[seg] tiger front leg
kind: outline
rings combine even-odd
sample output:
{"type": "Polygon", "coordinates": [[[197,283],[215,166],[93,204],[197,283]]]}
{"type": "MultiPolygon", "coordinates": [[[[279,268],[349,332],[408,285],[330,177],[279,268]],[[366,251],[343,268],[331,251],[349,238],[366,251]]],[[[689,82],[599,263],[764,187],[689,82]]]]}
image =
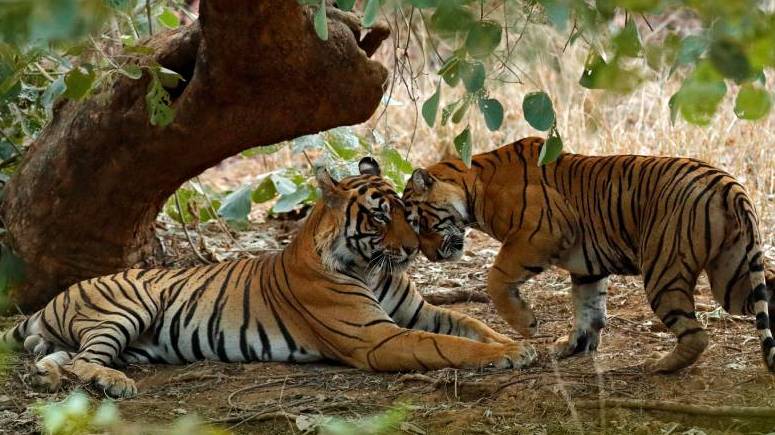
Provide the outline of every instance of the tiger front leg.
{"type": "Polygon", "coordinates": [[[462,313],[433,305],[425,301],[415,285],[405,273],[400,278],[392,277],[392,279],[383,281],[382,287],[378,292],[380,304],[397,324],[404,328],[421,330],[440,334],[457,336],[487,343],[513,343],[511,339],[493,330],[479,320],[462,313]],[[384,288],[386,281],[392,287],[384,288]]]}
{"type": "Polygon", "coordinates": [[[435,306],[425,303],[423,309],[423,320],[421,324],[416,325],[416,329],[468,338],[485,343],[513,343],[514,341],[508,337],[495,331],[479,320],[467,315],[453,310],[435,306]]]}
{"type": "Polygon", "coordinates": [[[518,288],[530,278],[542,272],[552,253],[558,251],[557,245],[550,234],[543,234],[539,233],[533,237],[532,231],[526,231],[527,236],[518,233],[508,239],[502,247],[488,275],[487,290],[500,316],[523,336],[528,337],[532,336],[537,332],[538,322],[528,302],[523,299],[518,288]]]}
{"type": "Polygon", "coordinates": [[[405,329],[397,326],[379,325],[369,330],[369,339],[355,349],[345,360],[354,366],[374,371],[431,370],[451,367],[458,368],[479,368],[489,366],[500,368],[523,368],[533,363],[537,355],[536,351],[531,345],[516,343],[484,343],[461,337],[437,334],[422,331],[405,329]]]}
{"type": "Polygon", "coordinates": [[[571,276],[572,282],[572,297],[574,305],[574,326],[568,336],[557,341],[555,348],[556,355],[561,358],[592,352],[598,349],[601,329],[605,326],[606,318],[607,276],[593,275],[580,276],[575,274],[571,276]]]}

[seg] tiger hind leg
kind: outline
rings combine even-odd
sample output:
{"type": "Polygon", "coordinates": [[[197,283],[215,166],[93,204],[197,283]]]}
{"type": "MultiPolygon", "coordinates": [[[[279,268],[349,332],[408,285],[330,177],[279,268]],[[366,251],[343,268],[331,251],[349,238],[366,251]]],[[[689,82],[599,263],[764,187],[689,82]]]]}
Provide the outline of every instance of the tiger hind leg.
{"type": "Polygon", "coordinates": [[[62,367],[70,362],[75,353],[63,350],[60,350],[49,354],[34,363],[28,376],[28,380],[33,387],[40,388],[52,392],[56,391],[60,388],[63,375],[62,372],[62,367]]]}
{"type": "Polygon", "coordinates": [[[696,280],[696,274],[684,268],[675,268],[671,276],[663,275],[659,281],[646,283],[647,295],[652,309],[665,325],[677,337],[677,343],[672,351],[665,353],[656,353],[646,361],[645,368],[649,371],[655,373],[670,373],[686,367],[695,362],[704,351],[708,344],[708,335],[696,318],[693,292],[696,280]]]}

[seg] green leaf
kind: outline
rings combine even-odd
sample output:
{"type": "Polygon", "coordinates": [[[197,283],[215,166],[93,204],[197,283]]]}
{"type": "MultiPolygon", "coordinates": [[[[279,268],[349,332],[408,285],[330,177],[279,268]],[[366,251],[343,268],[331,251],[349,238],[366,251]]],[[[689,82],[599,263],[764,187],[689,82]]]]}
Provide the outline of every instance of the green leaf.
{"type": "Polygon", "coordinates": [[[450,118],[453,114],[455,110],[455,109],[460,102],[460,100],[459,100],[445,106],[442,110],[442,114],[441,125],[444,126],[447,124],[450,118]]]}
{"type": "Polygon", "coordinates": [[[620,55],[630,57],[636,57],[640,54],[641,46],[641,42],[639,33],[635,24],[635,20],[631,18],[613,39],[612,41],[616,52],[620,55]]]}
{"type": "Polygon", "coordinates": [[[355,0],[337,0],[336,4],[339,9],[346,11],[351,11],[355,4],[355,0]]]}
{"type": "Polygon", "coordinates": [[[178,210],[174,194],[169,198],[164,208],[165,214],[177,222],[183,224],[192,222],[194,219],[190,212],[189,203],[197,193],[191,189],[183,188],[179,188],[176,193],[180,204],[180,209],[181,213],[178,213],[178,210]]]}
{"type": "Polygon", "coordinates": [[[297,190],[292,193],[286,195],[282,195],[276,202],[272,208],[272,213],[285,213],[290,211],[300,204],[310,196],[312,190],[306,185],[301,185],[297,190]]]}
{"type": "Polygon", "coordinates": [[[216,199],[212,199],[209,204],[206,201],[206,206],[202,207],[199,211],[199,218],[200,222],[207,222],[218,218],[217,211],[221,207],[221,202],[216,199]],[[212,208],[211,210],[210,204],[212,204],[212,208]]]}
{"type": "Polygon", "coordinates": [[[65,92],[66,88],[64,78],[60,76],[48,86],[44,92],[41,97],[41,104],[47,109],[51,109],[58,98],[65,92]]]}
{"type": "Polygon", "coordinates": [[[710,46],[709,55],[710,60],[715,68],[724,76],[732,79],[740,83],[752,75],[752,69],[747,57],[741,45],[730,39],[715,40],[710,46]]]}
{"type": "Polygon", "coordinates": [[[318,6],[314,16],[314,27],[317,34],[320,39],[324,41],[328,41],[328,25],[326,15],[326,0],[322,0],[318,6]]]}
{"type": "Polygon", "coordinates": [[[668,106],[670,111],[670,115],[671,125],[674,125],[677,118],[678,113],[680,112],[679,108],[678,99],[678,93],[671,96],[668,102],[668,106]]]}
{"type": "Polygon", "coordinates": [[[727,88],[723,79],[707,61],[699,63],[691,75],[683,83],[679,91],[674,97],[673,103],[680,112],[684,119],[691,123],[699,125],[708,125],[719,104],[726,93],[727,88]]]}
{"type": "Polygon", "coordinates": [[[251,210],[251,204],[252,188],[250,185],[246,185],[231,193],[225,197],[222,204],[218,210],[218,212],[224,219],[235,221],[245,221],[251,210]]]}
{"type": "Polygon", "coordinates": [[[655,10],[660,4],[660,0],[615,0],[615,3],[619,6],[629,11],[634,12],[647,12],[655,10]]]}
{"type": "Polygon", "coordinates": [[[411,163],[404,159],[401,155],[396,149],[392,148],[386,148],[382,151],[381,156],[383,163],[392,168],[394,168],[399,172],[405,174],[411,174],[413,170],[411,163]]]}
{"type": "Polygon", "coordinates": [[[693,63],[700,57],[707,47],[707,41],[704,36],[695,35],[691,35],[684,38],[681,42],[676,61],[680,65],[685,65],[693,63]]]}
{"type": "Polygon", "coordinates": [[[547,131],[555,124],[555,115],[552,103],[548,95],[542,91],[528,93],[523,100],[523,110],[526,121],[534,128],[541,131],[547,131]]]}
{"type": "Polygon", "coordinates": [[[465,98],[460,106],[454,113],[451,118],[452,122],[456,124],[460,122],[466,114],[468,109],[470,105],[470,99],[465,98]]]}
{"type": "Polygon", "coordinates": [[[290,194],[294,192],[298,189],[297,183],[286,177],[277,173],[273,173],[270,177],[275,188],[278,193],[282,195],[286,195],[290,194]]]}
{"type": "Polygon", "coordinates": [[[270,200],[275,197],[278,193],[273,180],[271,177],[266,177],[256,188],[252,193],[251,198],[253,202],[257,203],[261,203],[266,202],[270,200]]]}
{"type": "Polygon", "coordinates": [[[346,161],[352,161],[357,154],[360,142],[358,137],[354,134],[350,128],[344,127],[340,127],[331,130],[325,133],[326,140],[325,141],[328,146],[329,151],[333,152],[334,155],[340,159],[346,161]]]}
{"type": "Polygon", "coordinates": [[[474,24],[471,28],[467,36],[465,43],[466,50],[473,58],[482,59],[487,57],[497,48],[500,43],[502,34],[502,28],[498,23],[491,21],[481,21],[474,24]]]}
{"type": "Polygon", "coordinates": [[[441,83],[439,80],[436,90],[432,96],[427,100],[426,100],[421,109],[422,115],[429,127],[433,127],[437,116],[440,97],[440,89],[441,83]]]}
{"type": "Polygon", "coordinates": [[[503,105],[496,99],[479,99],[479,108],[484,117],[487,128],[491,131],[495,131],[499,129],[502,124],[504,113],[503,105]]]}
{"type": "Polygon", "coordinates": [[[65,97],[70,99],[77,100],[81,99],[87,95],[93,85],[96,75],[93,70],[78,66],[72,69],[65,75],[64,82],[66,86],[65,97]]]}
{"type": "Polygon", "coordinates": [[[483,88],[485,79],[485,69],[483,64],[477,61],[473,62],[461,61],[460,70],[460,75],[466,89],[470,93],[475,93],[483,88]]]}
{"type": "Polygon", "coordinates": [[[463,131],[454,138],[454,142],[455,148],[458,154],[465,164],[470,167],[471,163],[472,155],[472,150],[471,135],[470,128],[467,126],[463,131]]]}
{"type": "Polygon", "coordinates": [[[155,126],[164,127],[168,125],[174,120],[175,110],[171,106],[171,99],[169,94],[163,86],[156,73],[152,73],[152,79],[149,84],[146,96],[146,105],[148,109],[150,123],[155,126]]]}
{"type": "Polygon", "coordinates": [[[565,30],[570,14],[570,10],[568,2],[565,0],[538,0],[543,6],[547,16],[554,27],[561,31],[565,30]]]}
{"type": "Polygon", "coordinates": [[[439,4],[440,0],[409,0],[409,3],[415,7],[420,9],[437,7],[439,4]]]}
{"type": "Polygon", "coordinates": [[[121,74],[131,79],[136,80],[142,78],[142,71],[141,67],[135,64],[126,64],[118,70],[121,74]]]}
{"type": "Polygon", "coordinates": [[[539,154],[538,163],[539,166],[545,165],[554,162],[561,154],[563,147],[562,141],[556,129],[544,143],[539,154]]]}
{"type": "Polygon", "coordinates": [[[607,64],[602,57],[597,53],[593,51],[588,56],[579,84],[588,89],[603,89],[626,93],[631,91],[641,82],[641,77],[637,70],[632,70],[622,69],[616,61],[607,64]]]}
{"type": "Polygon", "coordinates": [[[767,115],[771,108],[772,103],[770,94],[766,90],[747,83],[741,87],[736,99],[734,111],[738,118],[748,120],[757,120],[762,118],[767,115]]]}
{"type": "Polygon", "coordinates": [[[182,76],[178,73],[170,69],[163,67],[159,67],[158,74],[159,79],[163,87],[168,88],[174,88],[178,86],[179,81],[184,80],[182,76]]]}
{"type": "Polygon", "coordinates": [[[456,56],[452,56],[441,68],[438,73],[450,87],[454,87],[459,83],[460,79],[460,68],[461,60],[456,56]]]}
{"type": "Polygon", "coordinates": [[[614,15],[616,7],[616,0],[595,0],[595,7],[600,14],[606,19],[611,19],[614,15]]]}
{"type": "Polygon", "coordinates": [[[474,22],[473,15],[469,9],[463,6],[456,4],[456,2],[447,0],[441,2],[431,17],[430,22],[430,28],[443,38],[452,38],[459,33],[463,33],[467,32],[474,22]]]}
{"type": "Polygon", "coordinates": [[[180,20],[178,16],[169,8],[165,7],[162,12],[158,17],[158,20],[161,25],[169,29],[177,29],[180,25],[180,20]]]}
{"type": "Polygon", "coordinates": [[[364,10],[364,15],[362,19],[362,25],[367,28],[372,26],[376,20],[379,10],[380,4],[380,0],[368,0],[364,10]]]}

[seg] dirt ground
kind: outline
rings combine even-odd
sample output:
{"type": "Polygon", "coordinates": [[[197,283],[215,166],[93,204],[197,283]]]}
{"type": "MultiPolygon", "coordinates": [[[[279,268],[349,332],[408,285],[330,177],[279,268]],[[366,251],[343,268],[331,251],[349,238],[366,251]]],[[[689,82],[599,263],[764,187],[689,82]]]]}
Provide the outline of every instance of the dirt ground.
{"type": "MultiPolygon", "coordinates": [[[[411,413],[399,431],[409,433],[580,433],[585,432],[663,434],[766,433],[775,431],[775,418],[710,417],[668,412],[618,409],[581,409],[581,402],[603,398],[647,399],[700,405],[775,406],[775,377],[764,368],[752,320],[723,314],[711,299],[708,284],[702,281],[697,290],[699,316],[711,334],[711,345],[695,366],[673,375],[648,375],[639,365],[654,351],[669,350],[675,342],[647,305],[639,278],[613,277],[610,287],[608,324],[597,355],[556,361],[550,355],[552,341],[568,332],[572,316],[569,296],[570,282],[567,273],[551,269],[525,285],[541,323],[540,334],[529,341],[539,349],[539,362],[526,370],[443,370],[417,374],[372,374],[341,366],[319,364],[293,365],[272,363],[234,364],[203,362],[185,366],[134,366],[127,371],[138,383],[140,393],[135,399],[118,401],[123,418],[148,424],[145,429],[170,422],[184,415],[195,415],[238,433],[300,433],[297,421],[331,415],[352,418],[379,413],[398,403],[408,404],[411,413]]],[[[462,287],[484,293],[486,271],[497,252],[498,244],[479,232],[468,235],[468,251],[462,262],[434,265],[420,258],[410,271],[423,292],[462,287]]],[[[37,392],[25,384],[23,374],[30,357],[13,354],[0,364],[0,432],[21,433],[39,430],[30,406],[41,400],[61,400],[67,392],[52,394],[37,392]]],[[[237,233],[234,240],[213,223],[190,235],[204,257],[219,260],[281,248],[292,232],[294,223],[271,221],[237,233]]],[[[159,232],[173,266],[194,264],[197,260],[178,225],[161,225],[159,232]]],[[[498,331],[518,338],[497,315],[491,303],[463,302],[450,306],[485,321],[498,331]]],[[[1,319],[0,330],[18,318],[1,319]]]]}

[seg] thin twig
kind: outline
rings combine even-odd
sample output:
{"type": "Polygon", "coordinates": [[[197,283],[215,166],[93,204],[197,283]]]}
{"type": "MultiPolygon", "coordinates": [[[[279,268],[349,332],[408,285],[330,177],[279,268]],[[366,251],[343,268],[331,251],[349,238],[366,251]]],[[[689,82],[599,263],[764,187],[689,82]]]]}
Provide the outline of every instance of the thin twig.
{"type": "Polygon", "coordinates": [[[195,245],[187,228],[185,220],[180,203],[178,190],[174,195],[176,208],[181,220],[184,233],[196,257],[204,264],[212,264],[212,262],[208,260],[200,253],[195,245]]]}
{"type": "Polygon", "coordinates": [[[592,400],[586,400],[574,402],[577,408],[591,409],[618,408],[658,411],[678,413],[693,415],[699,415],[733,417],[742,417],[771,418],[775,417],[775,408],[771,407],[737,406],[723,406],[697,405],[656,400],[613,398],[614,399],[592,400]]]}
{"type": "Polygon", "coordinates": [[[145,9],[147,17],[149,34],[152,36],[153,34],[152,18],[151,13],[150,0],[146,0],[145,5],[145,9]]]}

